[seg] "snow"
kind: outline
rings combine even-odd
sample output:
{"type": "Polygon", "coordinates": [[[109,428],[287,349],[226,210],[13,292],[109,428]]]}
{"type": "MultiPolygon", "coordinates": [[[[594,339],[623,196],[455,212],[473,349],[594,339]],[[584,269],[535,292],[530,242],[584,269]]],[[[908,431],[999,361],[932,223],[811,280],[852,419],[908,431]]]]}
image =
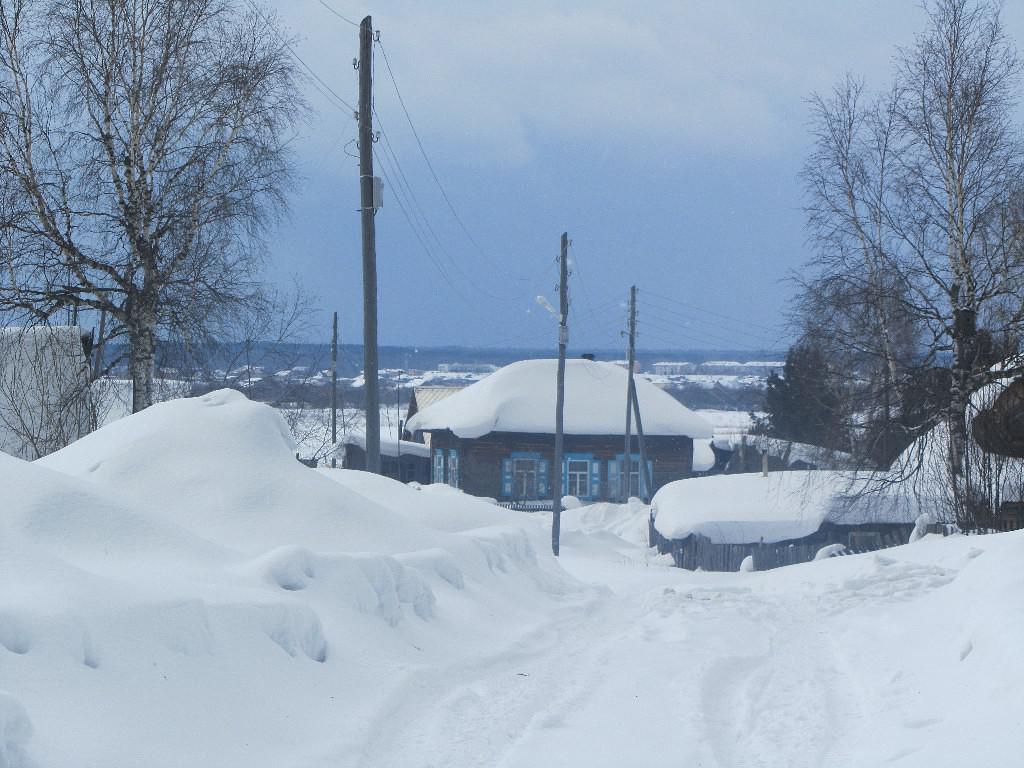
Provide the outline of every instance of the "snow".
{"type": "Polygon", "coordinates": [[[695,440],[693,444],[693,455],[692,468],[694,472],[704,472],[709,470],[714,466],[716,459],[712,446],[711,441],[701,440],[695,440]]]}
{"type": "Polygon", "coordinates": [[[929,500],[902,496],[894,489],[876,489],[852,473],[821,471],[788,471],[771,473],[766,478],[760,474],[719,475],[675,481],[660,488],[652,500],[656,528],[665,538],[678,539],[697,533],[716,543],[739,544],[763,541],[769,543],[805,537],[817,531],[824,522],[851,524],[874,521],[892,523],[913,523],[929,500]],[[857,498],[866,487],[872,490],[857,498]]]}
{"type": "MultiPolygon", "coordinates": [[[[494,431],[551,434],[554,430],[557,360],[528,360],[511,364],[457,393],[422,410],[409,420],[407,427],[410,431],[451,429],[458,437],[477,438],[494,431]]],[[[595,435],[620,434],[624,428],[628,373],[612,363],[575,359],[566,361],[564,430],[566,434],[595,435]]],[[[711,427],[706,421],[642,377],[636,377],[636,388],[645,435],[683,435],[695,438],[711,438],[711,427]]]]}
{"type": "Polygon", "coordinates": [[[433,487],[419,490],[363,473],[313,471],[295,461],[286,427],[278,412],[229,390],[162,404],[113,423],[35,464],[0,455],[0,584],[0,676],[3,759],[11,766],[31,766],[143,765],[277,766],[319,764],[352,765],[354,746],[369,737],[368,713],[380,713],[421,665],[444,667],[487,648],[505,648],[510,626],[526,632],[567,596],[588,592],[540,553],[549,545],[545,534],[499,506],[433,487]]]}
{"type": "MultiPolygon", "coordinates": [[[[425,458],[430,457],[430,448],[424,444],[405,440],[399,440],[395,434],[388,434],[382,430],[379,443],[381,455],[396,457],[402,455],[412,455],[425,458]]],[[[351,443],[365,450],[365,433],[358,431],[350,431],[341,443],[340,450],[343,453],[345,443],[351,443]]]]}
{"type": "MultiPolygon", "coordinates": [[[[582,506],[562,512],[562,550],[557,562],[548,551],[551,515],[515,513],[447,487],[404,485],[368,473],[302,467],[279,413],[230,391],[170,402],[126,418],[37,463],[0,455],[0,767],[13,768],[216,766],[227,768],[559,766],[909,766],[1017,765],[1024,741],[1018,710],[1024,667],[1014,661],[1024,640],[1024,532],[979,536],[925,536],[911,545],[762,572],[696,573],[675,569],[646,545],[649,508],[638,502],[582,506]]],[[[719,495],[740,498],[754,475],[684,481],[720,480],[719,495]]]]}

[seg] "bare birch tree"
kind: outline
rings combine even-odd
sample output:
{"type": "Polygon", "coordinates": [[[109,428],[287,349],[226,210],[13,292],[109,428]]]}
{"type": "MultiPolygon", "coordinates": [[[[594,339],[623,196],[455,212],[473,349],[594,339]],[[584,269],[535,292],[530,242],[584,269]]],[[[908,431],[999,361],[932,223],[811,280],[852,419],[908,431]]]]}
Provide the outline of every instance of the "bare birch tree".
{"type": "Polygon", "coordinates": [[[286,43],[269,14],[225,0],[1,0],[0,5],[0,180],[0,305],[42,320],[69,306],[106,313],[110,337],[123,336],[127,342],[135,411],[152,404],[156,343],[162,337],[196,338],[216,317],[256,304],[264,227],[283,208],[293,169],[289,143],[305,108],[297,86],[299,75],[286,43]]]}
{"type": "Polygon", "coordinates": [[[888,95],[862,110],[862,90],[848,80],[831,100],[814,100],[818,143],[805,175],[812,198],[810,221],[823,253],[818,280],[848,280],[859,284],[877,316],[869,325],[888,367],[892,367],[893,318],[910,318],[920,338],[916,364],[946,365],[949,371],[943,447],[952,513],[958,521],[970,524],[993,503],[975,489],[968,430],[971,395],[993,380],[1024,374],[1019,365],[992,366],[994,358],[1012,353],[1024,324],[1024,265],[1019,198],[1023,148],[1012,118],[1022,69],[1015,49],[1006,36],[997,4],[964,0],[936,0],[926,6],[927,26],[911,46],[898,52],[895,82],[888,95]],[[862,254],[859,264],[851,255],[862,254]]]}

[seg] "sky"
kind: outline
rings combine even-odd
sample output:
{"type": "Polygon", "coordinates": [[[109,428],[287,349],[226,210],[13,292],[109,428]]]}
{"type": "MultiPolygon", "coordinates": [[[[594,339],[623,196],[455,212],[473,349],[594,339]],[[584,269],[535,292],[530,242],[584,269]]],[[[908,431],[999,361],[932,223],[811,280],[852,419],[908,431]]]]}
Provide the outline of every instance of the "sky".
{"type": "MultiPolygon", "coordinates": [[[[556,306],[560,233],[570,233],[570,350],[622,348],[629,285],[638,287],[638,346],[648,349],[727,349],[748,353],[785,349],[792,340],[786,322],[795,274],[815,256],[807,240],[799,171],[810,148],[807,96],[828,90],[849,71],[882,89],[890,82],[895,47],[910,44],[925,18],[917,0],[653,0],[649,2],[429,2],[326,0],[266,0],[294,40],[294,50],[323,83],[349,104],[357,102],[357,22],[369,13],[380,36],[374,55],[376,174],[385,176],[384,207],[376,214],[380,344],[541,348],[557,344],[557,322],[537,300],[539,294],[556,306]]],[[[320,310],[309,336],[329,335],[330,311],[338,311],[342,341],[361,341],[361,272],[356,125],[351,113],[311,78],[305,87],[314,113],[294,142],[300,175],[287,218],[269,236],[270,278],[285,285],[295,278],[315,295],[320,310]]],[[[1004,8],[1009,35],[1024,41],[1024,8],[1004,8]]]]}

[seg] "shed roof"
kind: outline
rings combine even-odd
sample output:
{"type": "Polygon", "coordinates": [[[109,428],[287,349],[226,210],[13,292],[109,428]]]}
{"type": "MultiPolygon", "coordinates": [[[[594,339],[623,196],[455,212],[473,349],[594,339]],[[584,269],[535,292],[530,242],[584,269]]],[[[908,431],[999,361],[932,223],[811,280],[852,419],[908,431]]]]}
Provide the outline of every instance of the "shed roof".
{"type": "MultiPolygon", "coordinates": [[[[475,439],[491,432],[554,433],[556,390],[557,359],[522,360],[504,367],[488,377],[422,410],[411,418],[407,427],[411,431],[450,430],[459,437],[475,439]]],[[[617,435],[624,431],[628,372],[615,364],[580,359],[566,361],[564,433],[579,435],[617,435]]],[[[711,439],[713,429],[709,423],[643,377],[636,377],[636,389],[645,434],[649,436],[682,436],[711,439]]]]}
{"type": "Polygon", "coordinates": [[[675,481],[662,487],[652,501],[656,529],[667,539],[680,539],[698,533],[717,543],[730,544],[768,543],[801,538],[814,533],[826,522],[847,525],[878,523],[913,523],[921,513],[935,511],[936,499],[911,494],[896,486],[876,487],[869,476],[858,477],[855,473],[832,471],[785,471],[763,476],[759,473],[724,475],[675,481]]]}

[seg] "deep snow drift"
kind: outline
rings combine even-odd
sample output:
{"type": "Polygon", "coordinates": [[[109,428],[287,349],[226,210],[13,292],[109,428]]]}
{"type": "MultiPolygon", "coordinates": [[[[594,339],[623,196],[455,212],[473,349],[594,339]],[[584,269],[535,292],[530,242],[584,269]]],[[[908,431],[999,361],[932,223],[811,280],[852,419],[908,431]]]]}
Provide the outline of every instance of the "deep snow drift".
{"type": "Polygon", "coordinates": [[[34,465],[0,454],[0,584],[0,766],[257,765],[357,764],[352,754],[412,669],[506,648],[508,626],[532,627],[565,595],[581,589],[548,559],[536,557],[544,535],[525,532],[513,513],[455,492],[420,491],[361,473],[334,471],[337,482],[294,461],[286,428],[276,411],[223,390],[197,399],[171,401],[115,423],[34,465]]]}
{"type": "Polygon", "coordinates": [[[112,425],[33,465],[0,455],[0,768],[65,768],[123,766],[385,767],[470,766],[914,766],[1017,765],[1024,743],[1019,704],[1024,675],[1018,652],[1024,640],[1024,532],[977,537],[934,537],[874,554],[830,559],[763,573],[711,574],[676,570],[645,546],[646,506],[601,504],[565,511],[560,561],[548,554],[549,515],[513,513],[442,486],[404,486],[366,473],[309,469],[296,462],[279,414],[232,392],[217,392],[202,398],[166,403],[112,425]]]}

